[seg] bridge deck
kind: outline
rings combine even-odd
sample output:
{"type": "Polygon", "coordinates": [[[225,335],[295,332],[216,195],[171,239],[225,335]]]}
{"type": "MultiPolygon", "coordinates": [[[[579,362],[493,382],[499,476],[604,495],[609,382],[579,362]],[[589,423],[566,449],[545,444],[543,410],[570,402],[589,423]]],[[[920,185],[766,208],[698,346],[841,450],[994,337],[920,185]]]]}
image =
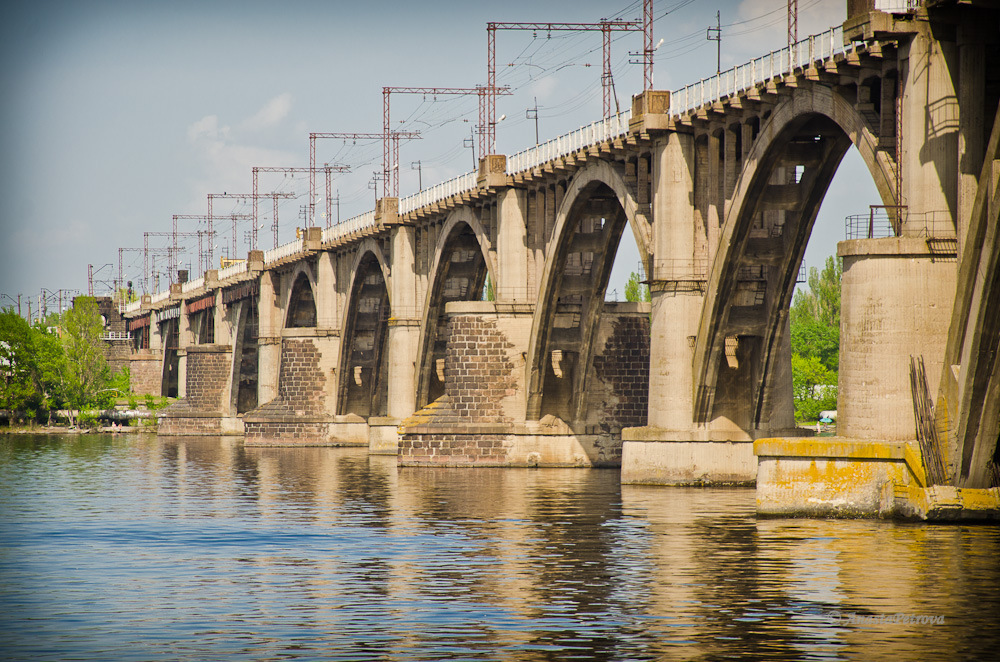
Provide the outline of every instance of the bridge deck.
{"type": "MultiPolygon", "coordinates": [[[[670,92],[668,117],[674,122],[720,102],[753,93],[760,88],[784,83],[786,77],[823,69],[824,64],[845,57],[863,46],[844,44],[842,27],[838,26],[816,35],[811,35],[788,47],[774,51],[718,74],[670,92]]],[[[627,110],[619,114],[590,124],[512,155],[507,159],[506,174],[510,177],[524,177],[533,170],[577,153],[585,153],[595,147],[611,148],[609,144],[628,135],[632,111],[627,110]]],[[[424,210],[466,203],[479,188],[479,173],[471,171],[399,200],[398,215],[416,217],[424,210]]],[[[342,245],[376,233],[381,229],[375,211],[371,210],[328,228],[322,234],[323,246],[342,245]]],[[[264,252],[264,267],[272,266],[304,251],[303,238],[298,239],[264,252]]],[[[217,271],[219,284],[245,279],[248,268],[247,262],[239,262],[217,271]]],[[[186,294],[205,288],[204,277],[182,284],[181,293],[186,294]]],[[[123,306],[123,314],[137,313],[142,309],[139,301],[123,306]]],[[[150,303],[155,304],[168,300],[170,294],[168,290],[153,295],[150,303]]]]}

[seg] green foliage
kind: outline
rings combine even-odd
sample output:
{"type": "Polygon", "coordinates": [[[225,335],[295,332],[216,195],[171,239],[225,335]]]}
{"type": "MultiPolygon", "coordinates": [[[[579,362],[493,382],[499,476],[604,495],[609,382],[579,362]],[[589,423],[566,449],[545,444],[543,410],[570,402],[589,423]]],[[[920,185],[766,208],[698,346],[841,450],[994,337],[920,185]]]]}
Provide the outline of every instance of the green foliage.
{"type": "Polygon", "coordinates": [[[626,301],[631,302],[651,302],[651,297],[649,287],[640,281],[640,275],[636,272],[632,272],[629,277],[625,285],[624,292],[626,301]]]}
{"type": "Polygon", "coordinates": [[[82,410],[90,408],[106,408],[112,406],[118,395],[129,396],[129,376],[127,368],[112,377],[103,353],[102,339],[103,325],[94,298],[78,297],[73,309],[59,316],[53,314],[32,327],[11,309],[0,310],[0,408],[24,412],[30,418],[51,419],[53,410],[64,408],[82,410]]]}
{"type": "Polygon", "coordinates": [[[495,291],[491,276],[487,273],[481,297],[481,301],[495,301],[495,291]]]}
{"type": "Polygon", "coordinates": [[[45,327],[35,325],[33,329],[33,356],[35,371],[35,386],[40,406],[49,410],[62,408],[66,403],[66,385],[67,363],[66,355],[59,337],[53,333],[49,333],[45,327]]]}
{"type": "Polygon", "coordinates": [[[793,384],[796,419],[801,420],[815,420],[822,410],[836,409],[836,389],[839,365],[840,313],[840,295],[842,275],[841,261],[831,256],[827,260],[822,271],[812,267],[808,279],[808,290],[797,291],[790,309],[793,384]]]}
{"type": "Polygon", "coordinates": [[[35,392],[33,378],[33,365],[31,359],[32,330],[26,321],[14,312],[12,308],[4,308],[0,313],[0,409],[21,410],[29,406],[35,392]]]}
{"type": "Polygon", "coordinates": [[[89,411],[81,411],[77,419],[77,425],[82,428],[94,429],[98,427],[98,420],[96,415],[89,411]]]}
{"type": "Polygon", "coordinates": [[[793,397],[796,415],[799,420],[817,420],[821,411],[837,409],[837,373],[829,370],[825,367],[817,356],[804,357],[798,354],[793,354],[792,359],[793,387],[793,397]]]}
{"type": "Polygon", "coordinates": [[[110,395],[106,391],[110,376],[110,370],[103,354],[101,343],[103,325],[95,299],[88,297],[79,297],[75,300],[73,309],[65,313],[62,334],[63,347],[66,357],[65,383],[67,404],[70,408],[79,409],[94,405],[106,405],[110,395]]]}

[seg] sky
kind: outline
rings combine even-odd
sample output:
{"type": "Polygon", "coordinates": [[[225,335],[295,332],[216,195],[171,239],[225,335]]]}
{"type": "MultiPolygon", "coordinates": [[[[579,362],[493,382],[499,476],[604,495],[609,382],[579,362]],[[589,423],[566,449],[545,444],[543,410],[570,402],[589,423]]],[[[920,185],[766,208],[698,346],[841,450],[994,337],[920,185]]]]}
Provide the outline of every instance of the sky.
{"type": "MultiPolygon", "coordinates": [[[[93,265],[96,295],[108,292],[117,274],[121,247],[124,278],[140,281],[144,232],[170,233],[174,214],[207,214],[207,193],[250,193],[253,166],[308,167],[309,132],[382,132],[382,86],[470,87],[487,82],[486,22],[596,22],[603,18],[642,19],[641,0],[507,0],[502,3],[445,0],[287,1],[14,0],[4,4],[0,30],[0,306],[62,290],[88,291],[88,265],[93,265]]],[[[512,154],[535,144],[535,122],[525,111],[537,107],[539,139],[543,142],[601,118],[601,34],[497,32],[498,84],[511,86],[512,95],[497,97],[497,152],[512,154]]],[[[654,0],[654,43],[664,40],[655,55],[654,88],[675,89],[716,73],[716,44],[704,38],[718,11],[722,25],[721,66],[724,70],[786,45],[786,0],[654,0]]],[[[477,119],[477,99],[467,96],[392,95],[392,128],[421,132],[421,139],[401,143],[400,196],[472,170],[474,149],[466,147],[477,119]]],[[[828,193],[806,255],[806,265],[819,267],[843,237],[843,218],[879,202],[869,175],[852,148],[828,193]]],[[[381,142],[318,140],[317,162],[348,165],[352,172],[335,175],[331,222],[363,213],[373,208],[372,175],[381,168],[381,142]]],[[[261,173],[260,190],[294,194],[278,206],[279,244],[292,240],[309,193],[306,177],[261,173]]],[[[642,87],[642,65],[630,64],[629,52],[642,50],[642,33],[617,33],[611,48],[615,90],[623,110],[642,87]]],[[[799,37],[821,32],[844,20],[845,3],[839,0],[799,0],[799,37]]],[[[229,220],[216,223],[215,256],[245,257],[251,223],[240,220],[235,236],[229,220]]],[[[626,232],[608,291],[623,295],[624,280],[639,262],[634,242],[626,232]]],[[[260,202],[258,247],[272,248],[272,202],[260,202]]],[[[250,214],[250,201],[215,200],[215,215],[250,214]]],[[[180,263],[197,271],[196,238],[190,237],[180,263]]],[[[203,221],[180,220],[179,232],[206,231],[203,221]]],[[[149,246],[163,249],[170,240],[151,235],[149,246]]],[[[325,199],[319,199],[317,224],[325,225],[325,199]]],[[[165,257],[158,256],[156,268],[165,271],[165,257]]]]}

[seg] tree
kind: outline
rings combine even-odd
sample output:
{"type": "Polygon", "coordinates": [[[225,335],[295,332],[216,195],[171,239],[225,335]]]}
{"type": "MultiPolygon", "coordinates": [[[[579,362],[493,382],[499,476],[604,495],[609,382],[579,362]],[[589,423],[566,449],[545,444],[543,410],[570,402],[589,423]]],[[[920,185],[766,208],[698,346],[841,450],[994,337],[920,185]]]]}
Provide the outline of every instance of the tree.
{"type": "Polygon", "coordinates": [[[68,406],[72,409],[79,409],[95,405],[106,405],[112,398],[107,388],[110,377],[110,370],[103,353],[101,343],[103,324],[95,299],[91,297],[76,297],[73,308],[64,314],[61,339],[66,358],[65,379],[65,393],[68,406]]]}
{"type": "Polygon", "coordinates": [[[641,282],[638,272],[632,272],[629,277],[625,285],[624,292],[626,301],[633,302],[647,302],[651,301],[651,296],[649,286],[641,282]]]}
{"type": "Polygon", "coordinates": [[[817,420],[822,411],[837,409],[837,374],[825,368],[817,356],[804,357],[793,353],[792,360],[793,386],[793,400],[797,417],[801,420],[817,420]]]}
{"type": "Polygon", "coordinates": [[[839,365],[840,315],[840,297],[842,274],[842,265],[840,260],[831,256],[827,260],[822,271],[812,267],[808,279],[808,290],[797,290],[790,309],[793,385],[796,415],[801,420],[814,419],[820,411],[836,408],[836,389],[839,365]]]}
{"type": "Polygon", "coordinates": [[[52,410],[62,408],[66,403],[66,391],[67,359],[61,339],[54,333],[49,332],[46,326],[39,324],[32,328],[33,378],[37,403],[40,408],[48,410],[50,422],[52,410]]]}
{"type": "Polygon", "coordinates": [[[16,411],[21,411],[31,407],[35,391],[33,379],[32,344],[32,330],[26,321],[10,308],[5,308],[0,311],[0,408],[16,411]]]}

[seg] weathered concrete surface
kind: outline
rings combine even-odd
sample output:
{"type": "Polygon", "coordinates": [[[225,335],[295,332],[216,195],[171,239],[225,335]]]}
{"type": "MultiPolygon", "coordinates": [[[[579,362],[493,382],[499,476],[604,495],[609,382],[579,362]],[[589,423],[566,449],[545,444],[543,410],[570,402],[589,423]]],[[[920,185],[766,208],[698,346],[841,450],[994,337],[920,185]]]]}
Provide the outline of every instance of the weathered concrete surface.
{"type": "Polygon", "coordinates": [[[754,443],[754,451],[758,459],[757,491],[757,512],[762,515],[793,516],[874,517],[891,515],[895,507],[893,485],[923,484],[923,470],[915,443],[862,441],[842,438],[792,439],[761,439],[754,443]]]}
{"type": "Polygon", "coordinates": [[[859,440],[902,441],[912,439],[915,433],[910,378],[910,356],[924,356],[931,394],[937,391],[955,288],[956,269],[953,242],[944,252],[933,250],[925,237],[893,237],[845,241],[838,244],[838,255],[844,260],[841,301],[841,343],[838,400],[838,434],[859,440]]]}
{"type": "Polygon", "coordinates": [[[762,439],[754,443],[754,450],[759,462],[757,485],[757,513],[766,516],[867,517],[929,520],[938,521],[1000,520],[1000,489],[961,489],[950,486],[926,486],[925,474],[916,441],[859,441],[841,438],[818,439],[762,439]]]}
{"type": "Polygon", "coordinates": [[[670,436],[670,432],[651,430],[651,434],[657,438],[652,441],[642,441],[634,439],[637,435],[633,433],[628,441],[623,442],[622,484],[673,485],[753,485],[757,476],[757,461],[753,453],[753,444],[750,440],[736,441],[725,439],[717,441],[663,441],[670,436]]]}
{"type": "Polygon", "coordinates": [[[369,417],[368,422],[369,437],[368,446],[370,455],[387,455],[396,456],[398,452],[398,442],[399,438],[398,431],[400,420],[393,417],[369,417]]]}

